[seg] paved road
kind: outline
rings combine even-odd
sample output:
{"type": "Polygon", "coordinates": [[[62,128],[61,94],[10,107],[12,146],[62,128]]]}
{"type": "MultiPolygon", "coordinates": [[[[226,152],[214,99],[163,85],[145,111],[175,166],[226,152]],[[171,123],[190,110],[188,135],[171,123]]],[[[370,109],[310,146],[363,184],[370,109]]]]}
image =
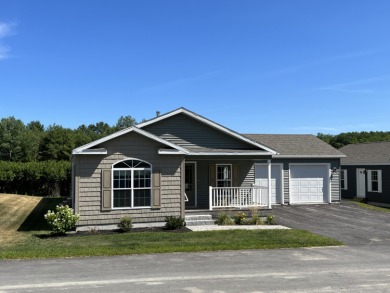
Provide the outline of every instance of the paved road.
{"type": "Polygon", "coordinates": [[[232,251],[205,253],[185,253],[107,257],[75,258],[52,260],[0,261],[0,292],[91,292],[188,292],[195,293],[212,292],[216,293],[229,292],[287,292],[292,293],[305,292],[390,292],[390,250],[388,229],[389,215],[366,211],[349,204],[339,205],[279,207],[272,212],[282,221],[291,226],[310,230],[326,235],[333,236],[346,242],[348,246],[320,248],[232,251]],[[340,225],[334,225],[339,221],[340,225]]]}
{"type": "Polygon", "coordinates": [[[283,225],[293,228],[302,229],[323,235],[332,237],[342,241],[350,246],[374,244],[377,245],[382,245],[390,247],[390,213],[382,213],[360,208],[354,203],[350,201],[344,201],[340,204],[312,205],[286,206],[275,206],[271,212],[276,216],[277,223],[283,225]]]}

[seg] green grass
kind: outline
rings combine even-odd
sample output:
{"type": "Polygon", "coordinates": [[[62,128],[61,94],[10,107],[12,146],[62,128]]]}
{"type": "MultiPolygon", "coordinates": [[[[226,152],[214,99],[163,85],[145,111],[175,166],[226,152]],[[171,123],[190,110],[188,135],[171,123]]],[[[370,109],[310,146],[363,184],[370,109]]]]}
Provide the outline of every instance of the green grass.
{"type": "Polygon", "coordinates": [[[385,213],[390,213],[390,208],[388,208],[380,207],[368,204],[358,201],[352,201],[360,207],[370,210],[385,213]]]}
{"type": "Polygon", "coordinates": [[[339,241],[300,230],[240,230],[193,232],[182,233],[178,232],[139,232],[104,234],[93,233],[78,235],[70,235],[62,237],[49,237],[50,231],[48,226],[43,217],[48,209],[52,209],[64,199],[58,198],[44,198],[15,195],[7,195],[1,194],[0,199],[0,246],[0,259],[50,258],[121,255],[139,254],[185,252],[255,249],[288,248],[343,245],[339,241]]]}
{"type": "Polygon", "coordinates": [[[0,259],[47,258],[93,256],[102,256],[157,253],[188,252],[229,250],[289,248],[343,245],[340,241],[314,234],[301,230],[230,230],[224,231],[190,232],[185,233],[171,232],[138,232],[111,234],[93,234],[77,236],[39,238],[32,234],[25,241],[16,245],[8,245],[1,248],[0,253],[0,259]]]}

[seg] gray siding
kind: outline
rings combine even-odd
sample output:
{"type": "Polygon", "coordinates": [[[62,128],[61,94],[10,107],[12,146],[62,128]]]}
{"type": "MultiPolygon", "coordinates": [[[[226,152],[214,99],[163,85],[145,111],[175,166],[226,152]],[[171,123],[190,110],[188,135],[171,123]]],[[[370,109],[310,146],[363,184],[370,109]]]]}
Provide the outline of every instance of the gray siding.
{"type": "MultiPolygon", "coordinates": [[[[283,181],[284,193],[284,203],[289,205],[289,164],[294,163],[329,163],[332,170],[335,166],[338,170],[340,167],[340,159],[272,159],[272,163],[283,163],[283,177],[284,183],[283,181]]],[[[334,174],[331,180],[331,202],[339,202],[341,197],[340,193],[340,189],[339,172],[334,174]]],[[[264,160],[255,161],[259,163],[264,163],[264,160]]]]}
{"type": "Polygon", "coordinates": [[[252,161],[248,160],[218,160],[214,159],[204,160],[198,160],[186,159],[186,161],[197,161],[197,207],[201,209],[205,209],[209,208],[209,164],[235,164],[239,165],[239,182],[240,186],[251,186],[254,181],[254,166],[252,161]]]}
{"type": "Polygon", "coordinates": [[[171,142],[186,148],[195,148],[199,147],[204,148],[231,149],[254,149],[255,147],[224,133],[190,117],[184,114],[179,114],[153,124],[144,127],[143,129],[171,142]]]}
{"type": "Polygon", "coordinates": [[[157,154],[158,149],[163,146],[158,143],[135,133],[131,133],[109,141],[99,146],[108,149],[108,154],[104,156],[98,155],[90,155],[76,156],[74,159],[77,165],[75,182],[76,212],[80,214],[80,219],[78,225],[94,225],[117,224],[120,218],[126,215],[132,217],[135,223],[156,222],[164,221],[165,216],[172,215],[177,216],[181,215],[182,204],[181,187],[181,164],[184,158],[180,156],[161,156],[157,154]],[[111,169],[112,165],[117,162],[127,158],[135,158],[146,161],[152,164],[152,169],[161,171],[161,209],[155,209],[147,208],[141,209],[134,209],[101,211],[101,172],[105,169],[111,169]]]}
{"type": "Polygon", "coordinates": [[[343,198],[352,198],[356,197],[357,192],[357,188],[356,169],[361,168],[368,170],[382,170],[382,193],[374,192],[368,192],[368,188],[367,175],[366,176],[366,199],[368,202],[379,203],[390,204],[390,166],[386,165],[354,165],[352,166],[342,166],[342,170],[343,169],[347,170],[348,190],[342,190],[342,194],[343,198]]]}

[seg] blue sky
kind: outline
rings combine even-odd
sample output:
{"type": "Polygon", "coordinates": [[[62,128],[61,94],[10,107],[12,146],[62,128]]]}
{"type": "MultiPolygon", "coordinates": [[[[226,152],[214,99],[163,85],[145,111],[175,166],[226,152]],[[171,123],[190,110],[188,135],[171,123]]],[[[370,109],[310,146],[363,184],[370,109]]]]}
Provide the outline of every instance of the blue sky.
{"type": "Polygon", "coordinates": [[[0,0],[0,117],[14,116],[26,123],[37,119],[46,126],[56,124],[71,128],[103,121],[113,126],[120,116],[130,115],[138,121],[154,117],[157,110],[163,113],[182,107],[189,109],[241,133],[336,133],[352,131],[390,131],[390,0],[365,1],[357,0],[278,0],[272,1],[250,0],[223,1],[187,0],[105,1],[95,0],[39,1],[0,0]]]}

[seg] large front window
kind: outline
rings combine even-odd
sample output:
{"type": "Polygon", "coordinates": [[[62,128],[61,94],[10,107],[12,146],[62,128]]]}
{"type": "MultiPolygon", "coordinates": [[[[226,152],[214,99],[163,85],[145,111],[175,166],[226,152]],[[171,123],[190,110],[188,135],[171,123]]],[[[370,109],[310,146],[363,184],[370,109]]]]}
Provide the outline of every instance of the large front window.
{"type": "Polygon", "coordinates": [[[216,171],[217,171],[216,177],[217,179],[217,187],[231,187],[232,185],[232,165],[226,164],[222,165],[221,163],[221,165],[217,165],[216,171]]]}
{"type": "Polygon", "coordinates": [[[151,165],[143,161],[132,159],[131,160],[127,160],[116,163],[113,167],[113,207],[116,208],[151,207],[151,165]]]}

